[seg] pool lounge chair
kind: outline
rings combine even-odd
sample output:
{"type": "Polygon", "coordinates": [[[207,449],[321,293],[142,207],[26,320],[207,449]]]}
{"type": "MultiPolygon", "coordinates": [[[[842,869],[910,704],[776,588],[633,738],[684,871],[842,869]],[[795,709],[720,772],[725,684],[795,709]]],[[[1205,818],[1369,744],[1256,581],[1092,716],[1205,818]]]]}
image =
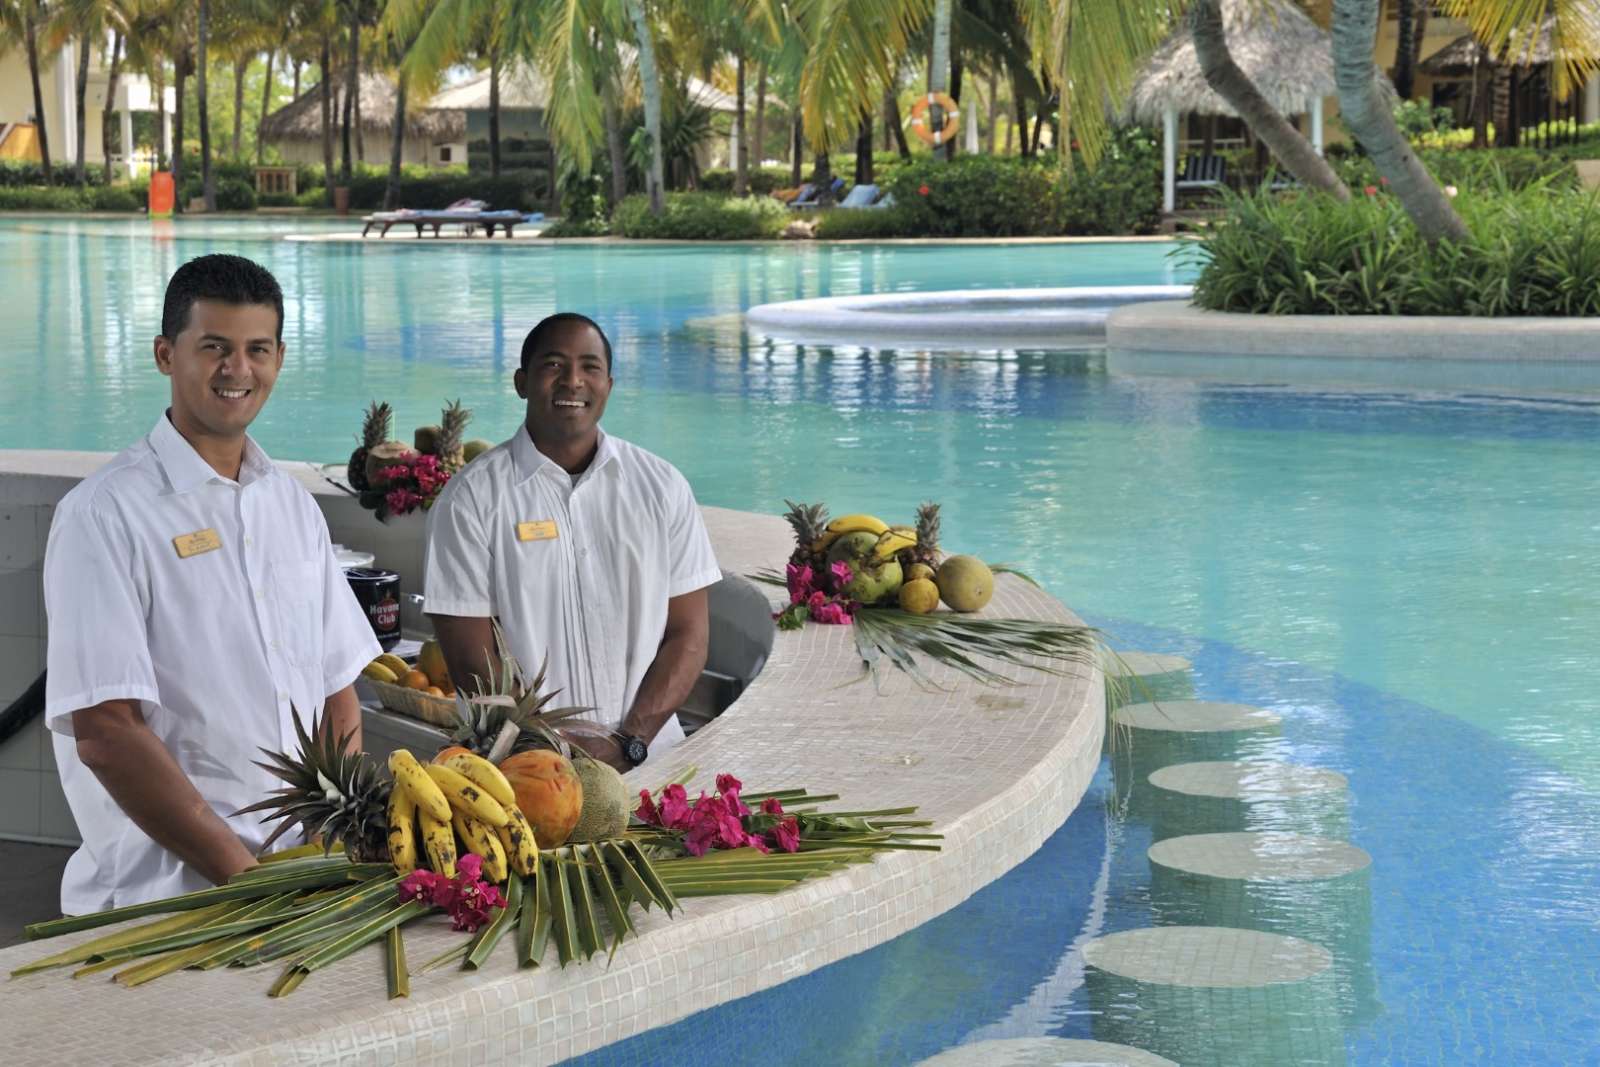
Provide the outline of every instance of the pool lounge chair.
{"type": "Polygon", "coordinates": [[[879,185],[868,183],[862,183],[853,187],[837,206],[843,208],[864,208],[872,206],[879,196],[879,185]]]}
{"type": "MultiPolygon", "coordinates": [[[[797,196],[788,206],[792,209],[816,209],[824,206],[820,201],[818,190],[810,182],[802,187],[801,195],[797,196]]],[[[844,179],[836,176],[831,183],[831,190],[836,203],[846,184],[844,179]]]]}
{"type": "Polygon", "coordinates": [[[1190,155],[1185,158],[1183,170],[1175,182],[1175,190],[1207,189],[1220,189],[1226,185],[1226,161],[1222,157],[1213,155],[1190,155]]]}
{"type": "Polygon", "coordinates": [[[462,224],[467,235],[475,234],[477,226],[483,227],[487,237],[493,238],[496,227],[503,229],[507,238],[513,238],[515,226],[543,220],[542,213],[525,214],[515,210],[487,211],[485,202],[477,200],[459,200],[445,209],[431,210],[404,209],[392,212],[380,212],[364,217],[363,238],[376,226],[382,238],[396,223],[415,226],[417,238],[422,238],[425,228],[431,227],[435,238],[440,238],[443,225],[462,224]]]}

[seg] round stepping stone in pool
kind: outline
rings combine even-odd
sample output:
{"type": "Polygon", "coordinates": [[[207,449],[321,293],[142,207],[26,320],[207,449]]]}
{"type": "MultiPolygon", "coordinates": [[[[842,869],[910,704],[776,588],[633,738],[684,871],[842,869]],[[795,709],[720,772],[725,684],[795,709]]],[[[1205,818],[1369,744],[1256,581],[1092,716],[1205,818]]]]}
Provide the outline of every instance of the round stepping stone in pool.
{"type": "Polygon", "coordinates": [[[1289,831],[1342,839],[1348,835],[1347,778],[1332,770],[1275,761],[1209,761],[1171,765],[1155,771],[1148,778],[1153,840],[1186,835],[1241,831],[1289,831]]]}
{"type": "Polygon", "coordinates": [[[1120,932],[1094,939],[1084,946],[1085,976],[1096,1038],[1147,1049],[1190,1067],[1281,1067],[1286,1064],[1343,1064],[1343,1030],[1333,998],[1333,957],[1326,949],[1302,939],[1250,930],[1205,926],[1176,926],[1120,932]]]}
{"type": "Polygon", "coordinates": [[[1161,767],[1182,763],[1270,756],[1281,728],[1281,717],[1272,711],[1241,704],[1203,701],[1163,701],[1132,704],[1116,709],[1111,715],[1113,767],[1119,774],[1132,771],[1134,790],[1144,791],[1148,775],[1161,767]]]}
{"type": "Polygon", "coordinates": [[[1150,847],[1152,913],[1158,923],[1241,928],[1306,939],[1330,950],[1335,958],[1334,979],[1341,1012],[1360,1017],[1375,1005],[1375,986],[1370,964],[1371,908],[1369,877],[1371,857],[1359,847],[1333,838],[1287,832],[1238,832],[1188,835],[1160,840],[1150,847]]]}
{"type": "MultiPolygon", "coordinates": [[[[1117,707],[1139,702],[1166,700],[1182,700],[1192,698],[1193,690],[1190,661],[1180,656],[1142,651],[1107,652],[1102,657],[1102,667],[1106,677],[1106,705],[1108,717],[1117,707]]],[[[1106,744],[1109,751],[1111,735],[1108,718],[1106,744]]]]}
{"type": "Polygon", "coordinates": [[[958,1046],[921,1062],[917,1067],[1179,1067],[1173,1061],[1153,1053],[1123,1045],[1091,1040],[1043,1037],[1039,1038],[995,1039],[958,1046]]]}

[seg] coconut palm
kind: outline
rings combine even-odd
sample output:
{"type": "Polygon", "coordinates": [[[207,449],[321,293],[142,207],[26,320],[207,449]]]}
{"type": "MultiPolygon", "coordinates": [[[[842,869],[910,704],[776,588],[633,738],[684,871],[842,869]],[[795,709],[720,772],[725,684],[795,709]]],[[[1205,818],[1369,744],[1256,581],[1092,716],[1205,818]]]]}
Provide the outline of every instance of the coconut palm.
{"type": "Polygon", "coordinates": [[[52,165],[44,116],[43,97],[39,73],[39,38],[44,20],[41,0],[0,0],[0,28],[10,40],[22,40],[26,54],[33,97],[33,111],[35,118],[35,130],[39,145],[44,179],[47,184],[51,181],[52,165]]]}
{"type": "Polygon", "coordinates": [[[202,192],[205,212],[210,213],[216,211],[215,179],[212,169],[207,82],[207,71],[209,64],[208,52],[210,28],[210,0],[199,0],[197,18],[196,55],[197,77],[197,103],[201,148],[202,192]]]}

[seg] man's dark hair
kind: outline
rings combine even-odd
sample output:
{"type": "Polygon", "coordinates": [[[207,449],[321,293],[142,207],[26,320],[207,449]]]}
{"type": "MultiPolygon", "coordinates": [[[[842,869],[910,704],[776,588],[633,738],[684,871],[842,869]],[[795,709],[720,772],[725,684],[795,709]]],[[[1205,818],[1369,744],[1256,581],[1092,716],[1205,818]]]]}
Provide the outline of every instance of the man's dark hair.
{"type": "Polygon", "coordinates": [[[608,376],[612,367],[612,347],[606,333],[595,321],[584,315],[576,312],[558,312],[544,318],[526,336],[521,349],[520,367],[525,371],[531,359],[540,352],[548,340],[549,333],[562,324],[579,323],[593,328],[602,339],[608,376]]]}
{"type": "Polygon", "coordinates": [[[200,299],[236,305],[271,305],[277,313],[278,323],[276,339],[281,342],[284,313],[282,291],[274,276],[264,268],[246,258],[225,254],[212,254],[196,258],[184,264],[173,275],[166,288],[162,316],[162,336],[172,340],[188,326],[192,307],[200,299]]]}

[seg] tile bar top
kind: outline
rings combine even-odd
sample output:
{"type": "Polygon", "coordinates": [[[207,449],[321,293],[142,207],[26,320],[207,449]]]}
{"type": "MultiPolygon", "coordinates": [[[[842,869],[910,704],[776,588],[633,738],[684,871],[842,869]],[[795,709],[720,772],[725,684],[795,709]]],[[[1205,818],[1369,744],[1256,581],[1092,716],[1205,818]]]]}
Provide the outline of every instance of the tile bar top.
{"type": "MultiPolygon", "coordinates": [[[[370,948],[315,974],[290,999],[269,999],[272,967],[181,972],[131,990],[115,986],[101,974],[75,980],[58,970],[0,982],[0,1048],[44,1047],[64,1062],[172,1063],[551,1063],[771,986],[888,940],[950,909],[1033,853],[1078,804],[1100,759],[1105,691],[1099,670],[1086,666],[1059,676],[1030,672],[1020,686],[986,689],[951,671],[932,669],[940,691],[919,690],[903,673],[863,682],[850,628],[812,625],[778,636],[767,666],[734,704],[665,759],[630,775],[630,785],[653,788],[691,763],[700,769],[691,790],[731,771],[751,790],[792,786],[841,794],[841,804],[856,810],[915,804],[945,837],[942,852],[896,852],[775,896],[691,898],[677,918],[635,912],[640,937],[623,943],[613,960],[520,970],[504,946],[480,971],[442,968],[412,979],[409,999],[387,1001],[381,949],[370,948]]],[[[704,513],[722,567],[735,575],[781,564],[791,548],[787,527],[777,518],[707,507],[704,513]]],[[[1000,575],[988,615],[1078,621],[1058,600],[1011,575],[1000,575]]],[[[406,927],[407,956],[420,964],[460,942],[437,916],[406,927]]],[[[0,950],[0,973],[94,935],[87,933],[0,950]]],[[[318,495],[316,468],[286,463],[318,495]]],[[[14,473],[18,453],[0,453],[0,481],[14,473]]]]}

